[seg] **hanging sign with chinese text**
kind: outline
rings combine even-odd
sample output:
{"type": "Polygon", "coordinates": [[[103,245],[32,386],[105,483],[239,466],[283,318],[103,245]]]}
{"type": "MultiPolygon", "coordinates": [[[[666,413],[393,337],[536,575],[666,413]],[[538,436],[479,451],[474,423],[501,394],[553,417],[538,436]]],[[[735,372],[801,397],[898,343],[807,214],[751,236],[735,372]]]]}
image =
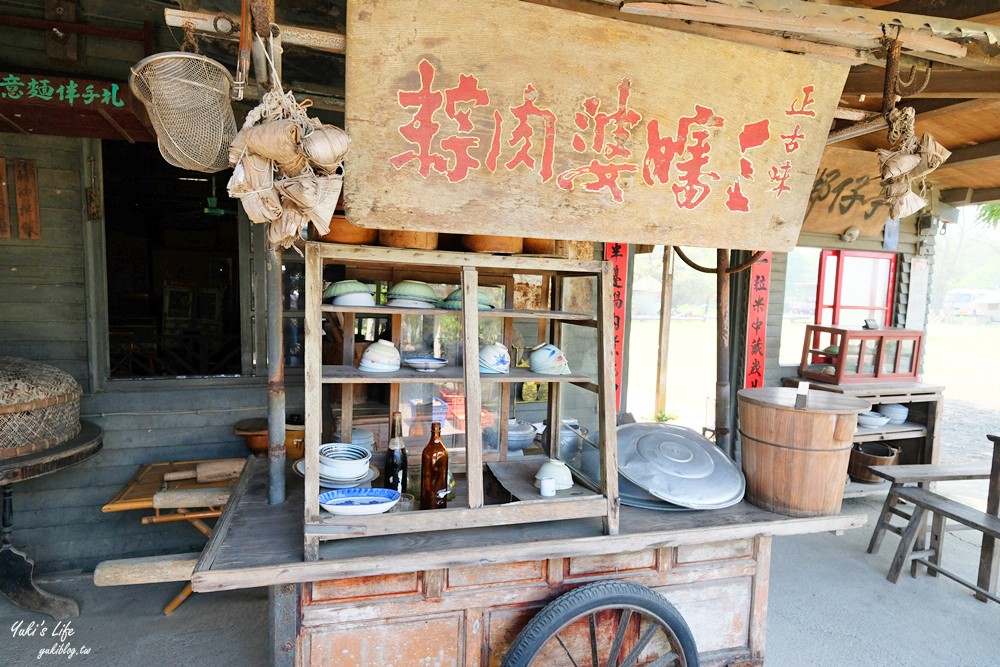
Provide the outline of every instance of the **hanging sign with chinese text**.
{"type": "Polygon", "coordinates": [[[772,253],[768,251],[756,261],[751,268],[746,339],[747,340],[744,384],[744,388],[755,388],[763,386],[766,359],[767,305],[770,293],[770,276],[772,253]]]}
{"type": "Polygon", "coordinates": [[[858,227],[861,237],[874,238],[879,237],[888,217],[889,208],[881,199],[880,171],[877,156],[873,152],[839,148],[831,146],[824,151],[810,197],[803,226],[801,231],[839,235],[852,226],[858,227]]]}
{"type": "Polygon", "coordinates": [[[109,108],[124,107],[125,103],[122,98],[122,92],[118,83],[48,76],[0,72],[0,100],[8,100],[12,102],[32,103],[41,105],[80,108],[84,109],[102,107],[109,108]]]}
{"type": "Polygon", "coordinates": [[[835,107],[849,66],[513,0],[393,0],[349,0],[345,124],[352,141],[345,179],[345,204],[350,222],[367,227],[753,249],[789,250],[795,245],[835,107]]]}
{"type": "Polygon", "coordinates": [[[616,410],[621,410],[621,395],[626,313],[628,288],[627,284],[629,248],[627,244],[619,243],[606,243],[604,247],[604,259],[610,262],[612,267],[612,303],[613,331],[616,410]]]}

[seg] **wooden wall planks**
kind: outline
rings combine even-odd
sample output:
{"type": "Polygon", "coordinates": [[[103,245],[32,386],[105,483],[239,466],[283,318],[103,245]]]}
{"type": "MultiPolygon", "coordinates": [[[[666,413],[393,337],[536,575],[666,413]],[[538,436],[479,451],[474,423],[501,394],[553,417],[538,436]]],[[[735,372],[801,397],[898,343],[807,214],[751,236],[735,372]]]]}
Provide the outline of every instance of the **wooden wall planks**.
{"type": "Polygon", "coordinates": [[[11,234],[10,227],[10,219],[8,195],[8,190],[7,167],[5,158],[0,157],[0,239],[10,238],[11,234]]]}

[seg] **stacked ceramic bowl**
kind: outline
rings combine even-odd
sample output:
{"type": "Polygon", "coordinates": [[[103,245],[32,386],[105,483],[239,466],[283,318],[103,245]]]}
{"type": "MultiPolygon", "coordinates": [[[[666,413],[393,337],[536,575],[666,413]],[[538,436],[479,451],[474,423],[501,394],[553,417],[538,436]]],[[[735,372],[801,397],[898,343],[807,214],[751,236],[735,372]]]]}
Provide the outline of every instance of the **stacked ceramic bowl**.
{"type": "Polygon", "coordinates": [[[533,443],[537,430],[532,424],[525,422],[520,422],[510,418],[508,425],[508,432],[507,439],[508,451],[520,451],[526,449],[533,443]]]}
{"type": "Polygon", "coordinates": [[[361,446],[350,444],[328,444],[321,446],[319,454],[319,472],[321,477],[332,482],[347,482],[360,481],[369,474],[372,452],[361,446]]]}
{"type": "Polygon", "coordinates": [[[376,306],[373,294],[374,289],[357,280],[343,280],[332,283],[323,293],[323,300],[330,300],[333,305],[348,306],[376,306]]]}
{"type": "Polygon", "coordinates": [[[417,308],[432,308],[436,306],[439,299],[431,287],[426,282],[411,280],[403,280],[392,286],[388,293],[389,300],[387,305],[394,307],[417,308]]]}
{"type": "Polygon", "coordinates": [[[554,375],[569,375],[571,372],[566,359],[562,352],[556,347],[548,343],[544,343],[533,348],[532,349],[529,356],[529,367],[532,372],[554,375]]]}
{"type": "MultiPolygon", "coordinates": [[[[369,452],[373,450],[375,442],[375,436],[372,431],[358,427],[352,429],[351,438],[351,444],[364,449],[369,452]]],[[[342,441],[339,433],[334,437],[337,444],[342,441]]]]}
{"type": "Polygon", "coordinates": [[[359,369],[363,371],[374,372],[392,372],[400,370],[400,354],[390,341],[384,340],[378,340],[367,347],[363,353],[359,365],[359,369]]]}
{"type": "MultiPolygon", "coordinates": [[[[450,310],[461,310],[463,300],[462,289],[456,289],[451,292],[441,304],[442,308],[450,310]]],[[[489,295],[483,289],[478,289],[477,296],[478,310],[488,310],[495,307],[489,295]]]]}
{"type": "Polygon", "coordinates": [[[892,404],[886,404],[882,405],[878,408],[878,412],[889,418],[888,423],[893,424],[902,424],[905,422],[908,415],[908,408],[902,404],[894,403],[892,404]]]}
{"type": "Polygon", "coordinates": [[[889,422],[890,418],[889,417],[878,412],[863,412],[858,414],[858,426],[865,428],[876,428],[884,425],[889,422]]]}
{"type": "Polygon", "coordinates": [[[479,356],[480,370],[481,373],[509,373],[511,361],[508,349],[500,343],[491,343],[480,348],[479,356]]]}

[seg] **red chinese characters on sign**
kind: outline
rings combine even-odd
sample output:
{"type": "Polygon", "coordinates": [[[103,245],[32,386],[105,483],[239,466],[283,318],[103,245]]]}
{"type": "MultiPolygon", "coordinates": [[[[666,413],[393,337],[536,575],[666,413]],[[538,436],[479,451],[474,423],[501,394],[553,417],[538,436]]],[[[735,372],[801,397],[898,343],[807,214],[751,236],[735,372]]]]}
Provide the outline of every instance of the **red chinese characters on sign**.
{"type": "MultiPolygon", "coordinates": [[[[626,159],[631,156],[631,151],[626,145],[631,136],[634,126],[641,121],[641,115],[628,107],[628,99],[630,91],[630,82],[626,78],[618,86],[618,109],[612,114],[601,112],[601,100],[596,97],[590,97],[582,104],[584,111],[575,114],[575,124],[579,130],[588,130],[593,122],[593,138],[589,145],[592,150],[599,153],[605,160],[595,159],[588,164],[566,170],[559,174],[557,184],[561,189],[572,190],[577,179],[585,178],[584,189],[596,192],[607,188],[615,202],[624,202],[624,193],[619,183],[622,173],[638,171],[635,165],[613,161],[617,158],[626,159]]],[[[573,136],[572,146],[575,151],[581,153],[588,149],[588,142],[578,133],[573,136]]]]}
{"type": "Polygon", "coordinates": [[[753,388],[763,386],[766,357],[766,343],[767,301],[769,296],[771,253],[767,252],[756,261],[751,269],[751,283],[748,310],[748,320],[744,387],[753,388]]]}
{"type": "Polygon", "coordinates": [[[615,399],[616,411],[621,409],[621,396],[626,304],[627,296],[628,244],[618,243],[605,243],[604,258],[612,264],[612,304],[614,347],[615,399]]]}
{"type": "MultiPolygon", "coordinates": [[[[558,136],[559,117],[544,104],[544,92],[529,82],[524,86],[520,103],[506,108],[491,108],[491,94],[475,74],[461,73],[452,88],[435,88],[436,68],[425,58],[416,66],[420,84],[416,90],[398,90],[396,97],[401,108],[413,111],[409,121],[398,128],[399,134],[411,146],[388,160],[398,171],[411,164],[424,179],[439,175],[452,183],[459,183],[481,168],[491,173],[529,170],[544,183],[552,181],[562,190],[607,194],[613,202],[624,203],[629,187],[669,187],[678,210],[696,210],[715,193],[715,182],[721,180],[719,165],[713,164],[713,150],[727,121],[708,106],[694,104],[693,113],[679,118],[673,131],[659,118],[646,119],[630,105],[631,81],[623,78],[617,85],[617,104],[606,105],[597,94],[583,99],[573,118],[574,130],[568,146],[583,159],[557,172],[561,154],[558,136]],[[641,126],[647,136],[635,135],[641,126]],[[637,174],[634,183],[628,175],[637,174]]],[[[766,118],[745,123],[738,137],[740,152],[739,173],[723,191],[727,210],[749,214],[755,203],[745,191],[748,183],[757,180],[752,151],[780,141],[784,157],[779,163],[762,165],[767,191],[777,198],[793,189],[794,155],[808,138],[800,122],[777,128],[774,120],[766,118]]],[[[783,113],[785,116],[815,117],[814,85],[804,85],[783,113]]]]}
{"type": "Polygon", "coordinates": [[[664,184],[670,183],[674,157],[689,155],[688,159],[679,162],[675,165],[680,174],[678,182],[670,184],[679,208],[694,209],[711,193],[711,186],[702,179],[706,176],[718,181],[719,175],[715,172],[702,172],[709,160],[710,145],[708,141],[709,133],[705,130],[691,131],[692,126],[699,126],[716,128],[724,125],[724,119],[716,116],[710,108],[696,105],[695,115],[681,118],[678,123],[677,136],[660,136],[659,121],[654,119],[647,123],[647,148],[643,161],[643,180],[647,185],[664,184]]]}

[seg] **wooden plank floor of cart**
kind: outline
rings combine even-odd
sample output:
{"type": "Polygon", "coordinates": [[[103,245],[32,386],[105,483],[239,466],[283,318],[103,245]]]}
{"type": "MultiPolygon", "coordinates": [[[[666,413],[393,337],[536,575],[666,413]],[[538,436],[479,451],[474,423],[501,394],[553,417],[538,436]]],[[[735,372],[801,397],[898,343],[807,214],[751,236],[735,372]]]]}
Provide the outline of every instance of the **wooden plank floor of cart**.
{"type": "Polygon", "coordinates": [[[291,477],[285,504],[267,505],[267,459],[261,458],[246,470],[192,577],[195,592],[293,584],[297,614],[296,665],[331,664],[331,658],[361,651],[370,658],[373,647],[390,652],[380,656],[395,664],[409,664],[414,655],[394,656],[392,647],[407,644],[399,637],[421,638],[434,618],[435,647],[457,651],[454,662],[445,659],[441,664],[492,665],[527,620],[551,599],[581,583],[605,579],[626,579],[660,591],[681,611],[694,633],[704,665],[762,660],[772,536],[834,531],[863,526],[868,521],[864,513],[793,519],[742,502],[725,510],[665,512],[622,507],[620,535],[603,536],[601,518],[359,538],[321,544],[319,561],[303,562],[302,485],[291,477]],[[375,624],[359,619],[382,619],[375,624]]]}

